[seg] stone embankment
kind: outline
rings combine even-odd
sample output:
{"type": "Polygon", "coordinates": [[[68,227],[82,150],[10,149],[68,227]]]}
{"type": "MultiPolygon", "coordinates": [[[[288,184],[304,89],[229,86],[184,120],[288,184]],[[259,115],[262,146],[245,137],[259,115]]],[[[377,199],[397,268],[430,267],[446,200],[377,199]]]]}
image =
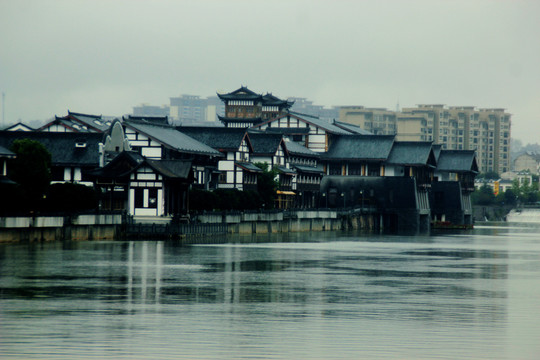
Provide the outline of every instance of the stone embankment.
{"type": "Polygon", "coordinates": [[[0,242],[39,241],[70,240],[109,240],[117,238],[121,235],[121,229],[124,217],[120,214],[80,214],[82,215],[62,216],[33,216],[11,217],[0,217],[0,242]]]}

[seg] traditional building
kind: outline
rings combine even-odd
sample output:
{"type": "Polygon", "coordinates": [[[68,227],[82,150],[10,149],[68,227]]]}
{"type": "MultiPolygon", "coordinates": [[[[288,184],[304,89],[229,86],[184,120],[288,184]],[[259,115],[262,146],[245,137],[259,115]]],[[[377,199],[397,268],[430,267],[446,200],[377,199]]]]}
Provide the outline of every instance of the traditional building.
{"type": "Polygon", "coordinates": [[[14,140],[21,139],[29,139],[40,142],[51,154],[51,179],[52,183],[63,182],[69,182],[78,183],[91,186],[92,182],[86,175],[86,171],[93,169],[99,166],[100,160],[100,144],[103,140],[103,134],[99,133],[73,133],[39,132],[0,131],[0,145],[6,148],[10,148],[14,140]]]}
{"type": "Polygon", "coordinates": [[[132,149],[148,159],[159,160],[191,160],[193,168],[196,186],[203,189],[212,189],[217,186],[219,173],[218,170],[218,162],[223,156],[220,152],[209,146],[179,131],[174,127],[169,125],[157,124],[153,122],[124,119],[123,124],[126,137],[128,139],[132,149]]]}
{"type": "Polygon", "coordinates": [[[72,112],[68,110],[68,115],[61,117],[55,116],[55,119],[46,124],[38,129],[36,131],[45,132],[77,132],[81,133],[88,132],[102,133],[108,129],[112,122],[113,118],[106,118],[101,115],[94,115],[72,112]]]}
{"type": "Polygon", "coordinates": [[[251,156],[253,149],[247,129],[243,128],[209,127],[199,127],[183,126],[176,129],[180,132],[220,152],[223,156],[218,163],[219,179],[218,188],[225,188],[243,190],[257,190],[257,175],[262,170],[251,162],[251,156]]]}
{"type": "Polygon", "coordinates": [[[7,162],[9,159],[13,159],[15,158],[15,154],[11,151],[4,147],[0,145],[0,182],[1,184],[6,183],[11,183],[11,182],[7,177],[7,162]]]}
{"type": "Polygon", "coordinates": [[[249,135],[253,148],[253,152],[251,156],[251,162],[255,164],[260,163],[264,163],[271,169],[275,169],[278,173],[278,179],[279,187],[277,191],[276,208],[283,209],[293,207],[296,193],[293,190],[293,182],[297,175],[295,171],[291,169],[288,161],[289,155],[285,142],[281,134],[270,134],[262,132],[250,132],[249,135]]]}
{"type": "Polygon", "coordinates": [[[21,122],[18,122],[18,123],[10,125],[3,129],[3,130],[8,131],[24,131],[26,132],[35,131],[35,129],[21,122]]]}
{"type": "Polygon", "coordinates": [[[440,148],[440,146],[434,146],[434,152],[437,159],[437,167],[435,173],[435,178],[432,184],[431,199],[432,217],[435,223],[461,224],[472,226],[473,222],[472,213],[472,205],[470,195],[475,189],[475,178],[479,171],[475,152],[472,150],[445,150],[440,148]]]}
{"type": "Polygon", "coordinates": [[[126,210],[129,215],[136,216],[152,217],[163,216],[178,216],[185,215],[188,210],[188,196],[189,186],[194,181],[191,160],[154,160],[146,158],[135,152],[123,151],[104,167],[102,167],[88,173],[93,179],[95,185],[103,194],[100,205],[102,209],[113,210],[126,210]]]}
{"type": "Polygon", "coordinates": [[[318,162],[320,158],[320,154],[312,151],[301,145],[293,141],[286,139],[286,146],[289,154],[288,161],[291,168],[295,170],[296,174],[293,178],[292,190],[296,193],[296,200],[295,207],[302,208],[310,208],[317,207],[319,196],[321,180],[324,175],[323,168],[318,166],[318,162]]]}
{"type": "Polygon", "coordinates": [[[279,133],[315,152],[323,152],[327,151],[332,142],[333,138],[340,135],[351,135],[353,132],[319,119],[310,117],[302,117],[288,113],[253,126],[253,129],[261,130],[270,133],[279,133]]]}
{"type": "Polygon", "coordinates": [[[280,99],[269,93],[265,95],[258,94],[243,86],[232,92],[225,94],[218,94],[218,97],[225,103],[225,116],[218,116],[219,120],[227,127],[233,127],[248,128],[267,120],[282,114],[291,107],[293,103],[286,100],[280,99]]]}

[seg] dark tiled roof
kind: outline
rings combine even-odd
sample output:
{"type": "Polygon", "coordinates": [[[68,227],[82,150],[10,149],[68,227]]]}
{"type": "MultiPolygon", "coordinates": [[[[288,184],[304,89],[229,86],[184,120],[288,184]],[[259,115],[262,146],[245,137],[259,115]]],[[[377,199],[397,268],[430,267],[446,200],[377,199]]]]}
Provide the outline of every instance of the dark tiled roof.
{"type": "Polygon", "coordinates": [[[167,126],[154,125],[146,123],[131,121],[124,121],[125,126],[134,130],[142,133],[165,146],[180,152],[196,154],[201,154],[213,156],[220,155],[220,153],[208,145],[185,134],[178,131],[175,127],[167,126]]]}
{"type": "Polygon", "coordinates": [[[371,132],[367,131],[356,125],[343,122],[335,121],[334,120],[334,125],[353,134],[369,135],[373,134],[371,132]]]}
{"type": "Polygon", "coordinates": [[[35,129],[21,122],[18,122],[18,123],[11,125],[10,125],[3,129],[3,130],[16,131],[35,131],[35,129]],[[22,128],[18,130],[13,130],[18,127],[22,128]]]}
{"type": "Polygon", "coordinates": [[[52,165],[71,166],[99,166],[99,144],[103,139],[103,134],[99,133],[75,133],[53,132],[26,132],[0,131],[0,145],[6,148],[10,148],[13,141],[17,139],[29,139],[37,141],[44,145],[51,154],[52,165]]]}
{"type": "Polygon", "coordinates": [[[281,134],[261,133],[249,133],[249,137],[253,148],[253,154],[258,155],[262,155],[266,154],[270,155],[274,155],[277,151],[280,145],[283,141],[283,138],[281,134]]]}
{"type": "Polygon", "coordinates": [[[218,97],[223,100],[262,100],[262,95],[256,93],[246,87],[243,86],[238,89],[229,93],[225,94],[223,94],[217,93],[218,97]]]}
{"type": "Polygon", "coordinates": [[[303,118],[299,116],[290,113],[272,119],[256,125],[256,127],[280,120],[280,119],[289,117],[305,123],[315,127],[320,128],[332,134],[352,134],[348,131],[340,128],[324,120],[319,119],[314,117],[307,118],[303,118]]]}
{"type": "Polygon", "coordinates": [[[87,172],[87,175],[99,179],[115,179],[124,178],[128,176],[133,170],[142,164],[146,160],[143,156],[135,152],[129,151],[124,151],[119,154],[107,164],[104,167],[95,169],[87,172]]]}
{"type": "Polygon", "coordinates": [[[475,151],[473,150],[441,150],[439,158],[437,164],[437,171],[450,172],[478,172],[478,164],[477,166],[475,151]]]}
{"type": "Polygon", "coordinates": [[[245,117],[238,118],[222,116],[218,114],[218,119],[224,123],[244,123],[249,122],[247,123],[257,124],[262,122],[262,117],[244,118],[245,117]]]}
{"type": "Polygon", "coordinates": [[[424,142],[404,141],[402,142],[394,142],[392,149],[387,161],[390,164],[394,164],[412,166],[421,166],[426,165],[434,167],[436,166],[435,154],[433,154],[431,142],[424,142]]]}
{"type": "Polygon", "coordinates": [[[292,128],[285,128],[267,127],[265,131],[268,133],[274,133],[286,135],[305,135],[309,134],[310,130],[308,127],[292,128]]]}
{"type": "Polygon", "coordinates": [[[294,103],[294,101],[291,101],[283,100],[275,96],[270,93],[268,93],[262,97],[263,101],[263,105],[272,106],[280,106],[288,108],[292,106],[294,103]]]}
{"type": "Polygon", "coordinates": [[[318,158],[319,154],[295,142],[290,140],[286,140],[285,145],[289,154],[294,155],[298,155],[308,157],[314,157],[318,158]]]}
{"type": "Polygon", "coordinates": [[[108,129],[110,125],[110,121],[103,119],[103,115],[92,115],[73,112],[68,110],[68,118],[74,119],[82,124],[86,125],[88,127],[95,129],[99,131],[104,131],[108,129]]]}
{"type": "Polygon", "coordinates": [[[236,165],[243,169],[247,171],[256,172],[262,172],[261,168],[251,163],[245,162],[235,162],[236,165]]]}
{"type": "Polygon", "coordinates": [[[292,165],[298,172],[307,173],[313,173],[322,174],[325,172],[321,169],[316,167],[300,165],[292,165]]]}
{"type": "Polygon", "coordinates": [[[177,127],[178,131],[203,143],[217,150],[224,151],[237,151],[247,133],[246,129],[240,128],[212,127],[193,126],[180,126],[182,127],[177,127]]]}
{"type": "MultiPolygon", "coordinates": [[[[14,153],[8,149],[0,145],[0,158],[13,158],[15,157],[15,153],[14,153]]],[[[1,172],[1,168],[0,170],[1,172]]]]}
{"type": "Polygon", "coordinates": [[[146,159],[146,163],[157,172],[163,176],[170,179],[189,179],[192,165],[191,161],[185,160],[156,160],[146,159]]]}
{"type": "Polygon", "coordinates": [[[168,116],[138,116],[128,115],[127,117],[123,117],[124,121],[133,121],[146,122],[151,124],[164,125],[169,125],[169,123],[168,116]]]}
{"type": "Polygon", "coordinates": [[[438,144],[433,144],[432,146],[433,150],[436,160],[437,162],[438,160],[442,149],[442,145],[438,144]]]}
{"type": "Polygon", "coordinates": [[[278,166],[276,167],[278,171],[285,174],[289,174],[292,175],[296,173],[294,169],[287,168],[283,166],[278,166]]]}
{"type": "Polygon", "coordinates": [[[387,160],[392,148],[394,141],[394,135],[349,135],[347,136],[340,136],[335,138],[327,153],[322,155],[322,157],[329,159],[362,160],[379,160],[383,161],[387,160]]]}

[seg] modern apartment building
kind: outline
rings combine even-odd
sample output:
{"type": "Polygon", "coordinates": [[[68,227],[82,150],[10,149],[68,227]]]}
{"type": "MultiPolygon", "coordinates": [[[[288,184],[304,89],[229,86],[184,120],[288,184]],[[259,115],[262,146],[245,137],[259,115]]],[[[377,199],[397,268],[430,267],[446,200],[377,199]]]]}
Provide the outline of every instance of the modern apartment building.
{"type": "Polygon", "coordinates": [[[397,132],[396,125],[397,127],[396,121],[397,113],[393,111],[390,111],[384,108],[366,108],[362,106],[340,106],[339,117],[340,121],[350,123],[358,126],[365,130],[377,135],[395,135],[397,132]]]}
{"type": "Polygon", "coordinates": [[[182,95],[178,97],[170,97],[170,119],[175,122],[180,122],[184,124],[197,124],[207,122],[217,122],[217,115],[224,113],[224,106],[219,98],[215,96],[204,98],[194,95],[182,95]]]}
{"type": "Polygon", "coordinates": [[[375,134],[386,135],[397,135],[397,139],[401,141],[431,141],[435,144],[441,144],[443,149],[454,150],[476,150],[479,167],[481,172],[493,172],[502,173],[510,170],[511,115],[501,108],[479,109],[473,106],[455,106],[447,107],[442,104],[423,104],[413,108],[405,108],[400,112],[395,112],[384,109],[365,108],[361,106],[353,106],[341,107],[340,114],[340,121],[355,124],[375,134]]]}

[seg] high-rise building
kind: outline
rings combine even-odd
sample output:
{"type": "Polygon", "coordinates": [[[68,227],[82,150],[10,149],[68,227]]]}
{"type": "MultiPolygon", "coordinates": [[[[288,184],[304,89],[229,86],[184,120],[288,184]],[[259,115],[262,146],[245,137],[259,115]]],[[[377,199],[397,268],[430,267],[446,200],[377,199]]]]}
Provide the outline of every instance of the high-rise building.
{"type": "Polygon", "coordinates": [[[373,109],[356,106],[342,107],[340,111],[340,121],[355,124],[375,134],[386,135],[396,134],[397,140],[408,141],[431,141],[435,144],[440,144],[443,149],[456,150],[476,150],[478,163],[481,171],[502,173],[510,170],[511,115],[501,108],[477,109],[473,106],[455,106],[447,107],[441,104],[423,104],[413,108],[405,108],[400,112],[395,112],[384,109],[373,109]]]}
{"type": "Polygon", "coordinates": [[[144,103],[136,107],[135,105],[133,108],[133,115],[136,116],[169,116],[169,106],[164,105],[162,106],[149,105],[149,104],[144,103]]]}
{"type": "Polygon", "coordinates": [[[359,126],[363,129],[377,135],[395,135],[397,132],[396,125],[396,112],[390,111],[384,108],[366,108],[362,106],[341,106],[339,112],[339,117],[340,121],[347,122],[359,126]]]}
{"type": "Polygon", "coordinates": [[[179,97],[170,97],[170,117],[172,121],[187,124],[198,124],[208,122],[217,122],[217,115],[224,113],[224,106],[217,96],[202,98],[200,96],[192,95],[182,95],[179,97]]]}

